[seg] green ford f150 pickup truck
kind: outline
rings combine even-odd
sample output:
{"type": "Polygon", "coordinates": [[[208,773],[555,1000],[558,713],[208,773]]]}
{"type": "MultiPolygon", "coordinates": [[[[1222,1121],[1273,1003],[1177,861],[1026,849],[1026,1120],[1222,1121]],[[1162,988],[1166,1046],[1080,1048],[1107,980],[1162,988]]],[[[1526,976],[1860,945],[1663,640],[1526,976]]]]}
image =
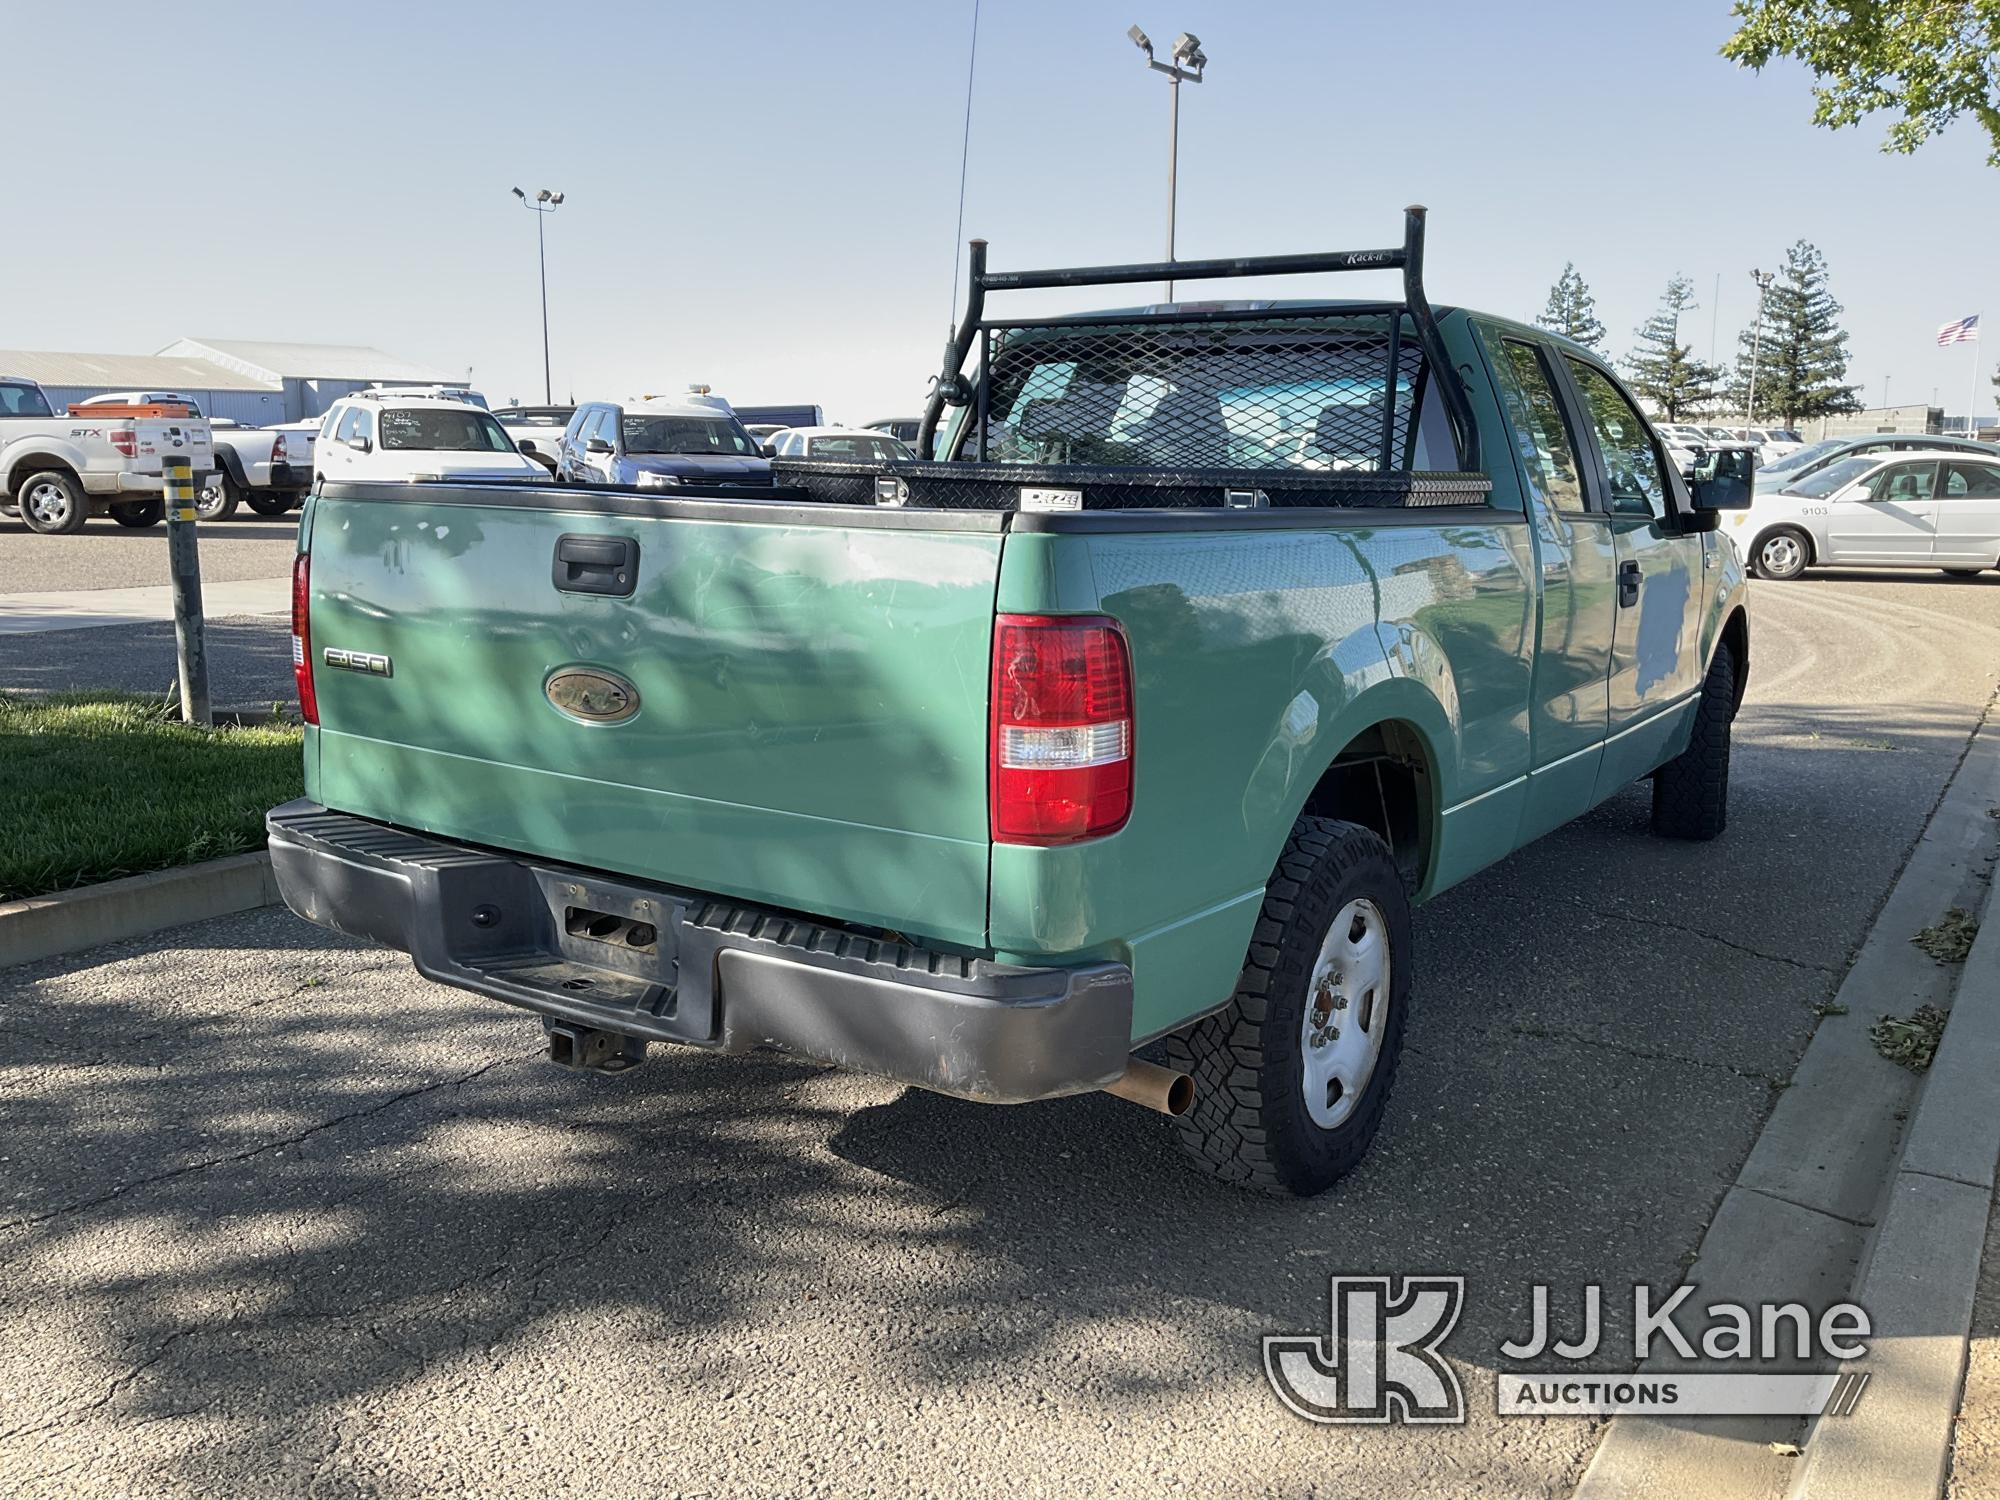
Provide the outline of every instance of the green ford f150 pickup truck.
{"type": "Polygon", "coordinates": [[[540,1013],[555,1061],[618,1072],[658,1040],[732,1052],[768,1046],[972,1099],[1013,1103],[1106,1088],[1175,1115],[1193,1158],[1223,1178],[1308,1194],[1358,1161],[1382,1117],[1411,1000],[1411,907],[1648,775],[1658,832],[1703,839],[1723,830],[1731,727],[1750,661],[1742,566],[1715,513],[1749,501],[1747,459],[1719,453],[1684,479],[1600,357],[1536,329],[1426,302],[1421,281],[1422,211],[1412,210],[1399,249],[1030,273],[988,272],[976,241],[968,312],[949,348],[915,463],[779,463],[776,488],[692,493],[466,483],[324,484],[301,522],[293,619],[309,796],[269,815],[275,869],[289,906],[314,922],[406,949],[424,974],[540,1013]],[[1361,269],[1402,271],[1394,302],[1203,302],[1016,322],[987,317],[997,290],[1361,269]]]}

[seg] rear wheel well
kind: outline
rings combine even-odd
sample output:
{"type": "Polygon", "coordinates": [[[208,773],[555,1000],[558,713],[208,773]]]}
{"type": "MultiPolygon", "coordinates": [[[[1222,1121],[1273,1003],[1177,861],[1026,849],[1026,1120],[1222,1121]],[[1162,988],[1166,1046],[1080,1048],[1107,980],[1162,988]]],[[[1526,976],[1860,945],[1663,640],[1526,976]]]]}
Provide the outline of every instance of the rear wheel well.
{"type": "Polygon", "coordinates": [[[1431,811],[1435,788],[1434,773],[1424,740],[1410,724],[1389,720],[1365,730],[1340,751],[1307,798],[1301,814],[1352,822],[1372,830],[1387,843],[1409,889],[1419,889],[1428,872],[1433,843],[1431,811]]]}
{"type": "Polygon", "coordinates": [[[81,489],[80,476],[72,466],[61,458],[48,454],[35,454],[17,460],[7,472],[4,493],[11,498],[21,483],[32,474],[49,471],[60,472],[77,481],[81,489]]]}

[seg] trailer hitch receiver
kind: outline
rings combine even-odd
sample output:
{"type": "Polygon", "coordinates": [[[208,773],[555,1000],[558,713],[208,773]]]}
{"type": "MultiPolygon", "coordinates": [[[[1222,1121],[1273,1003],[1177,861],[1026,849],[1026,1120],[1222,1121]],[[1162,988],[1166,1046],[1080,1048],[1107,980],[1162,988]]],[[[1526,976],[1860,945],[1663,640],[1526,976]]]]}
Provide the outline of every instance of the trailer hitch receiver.
{"type": "Polygon", "coordinates": [[[544,1020],[548,1061],[567,1068],[619,1074],[636,1067],[645,1060],[647,1045],[646,1039],[570,1023],[544,1020]]]}

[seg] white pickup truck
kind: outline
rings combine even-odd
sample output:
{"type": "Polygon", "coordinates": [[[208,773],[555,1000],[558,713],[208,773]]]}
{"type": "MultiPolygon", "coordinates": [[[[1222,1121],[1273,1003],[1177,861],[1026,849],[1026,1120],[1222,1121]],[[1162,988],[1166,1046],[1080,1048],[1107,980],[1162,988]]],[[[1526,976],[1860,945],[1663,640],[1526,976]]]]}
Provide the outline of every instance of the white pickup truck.
{"type": "Polygon", "coordinates": [[[17,514],[29,529],[48,535],[78,532],[92,514],[108,514],[120,524],[137,528],[156,524],[165,513],[161,496],[163,461],[169,456],[187,456],[198,486],[215,465],[208,424],[198,416],[176,414],[171,406],[106,406],[102,412],[56,416],[43,391],[33,381],[0,376],[0,511],[17,514]]]}
{"type": "MultiPolygon", "coordinates": [[[[299,503],[310,484],[312,435],[318,422],[288,424],[272,428],[244,426],[230,419],[208,418],[215,465],[199,486],[196,509],[202,521],[228,520],[244,502],[261,515],[278,516],[299,503]]],[[[71,414],[82,415],[99,406],[146,404],[181,404],[197,419],[205,416],[197,399],[181,393],[154,391],[108,392],[71,405],[71,414]]]]}
{"type": "Polygon", "coordinates": [[[222,520],[232,516],[241,502],[259,515],[278,516],[300,504],[312,479],[312,453],[318,422],[293,423],[271,428],[244,427],[225,419],[210,419],[217,467],[200,490],[196,509],[202,520],[222,520]]]}

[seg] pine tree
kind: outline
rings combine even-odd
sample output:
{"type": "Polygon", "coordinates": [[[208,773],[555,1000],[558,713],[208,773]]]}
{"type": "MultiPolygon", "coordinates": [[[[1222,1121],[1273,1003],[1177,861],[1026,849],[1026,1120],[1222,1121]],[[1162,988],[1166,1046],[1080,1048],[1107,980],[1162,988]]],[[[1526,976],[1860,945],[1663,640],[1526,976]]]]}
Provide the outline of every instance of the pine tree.
{"type": "Polygon", "coordinates": [[[1636,332],[1637,345],[1625,364],[1633,391],[1652,403],[1659,415],[1672,422],[1701,413],[1720,400],[1720,369],[1693,357],[1691,344],[1681,344],[1678,335],[1681,317],[1696,308],[1693,283],[1678,274],[1669,281],[1658,310],[1636,332]]]}
{"type": "Polygon", "coordinates": [[[1738,358],[1731,377],[1729,395],[1732,406],[1740,411],[1747,403],[1753,350],[1756,356],[1755,407],[1751,421],[1778,419],[1788,428],[1815,417],[1861,410],[1859,386],[1845,382],[1849,363],[1847,335],[1838,322],[1843,307],[1830,294],[1825,256],[1803,239],[1788,249],[1785,265],[1766,296],[1761,341],[1757,340],[1755,325],[1740,335],[1738,358]]]}
{"type": "Polygon", "coordinates": [[[1601,349],[1606,330],[1596,314],[1594,298],[1573,263],[1566,262],[1562,273],[1551,289],[1545,308],[1535,321],[1541,326],[1588,347],[1601,349]]]}

